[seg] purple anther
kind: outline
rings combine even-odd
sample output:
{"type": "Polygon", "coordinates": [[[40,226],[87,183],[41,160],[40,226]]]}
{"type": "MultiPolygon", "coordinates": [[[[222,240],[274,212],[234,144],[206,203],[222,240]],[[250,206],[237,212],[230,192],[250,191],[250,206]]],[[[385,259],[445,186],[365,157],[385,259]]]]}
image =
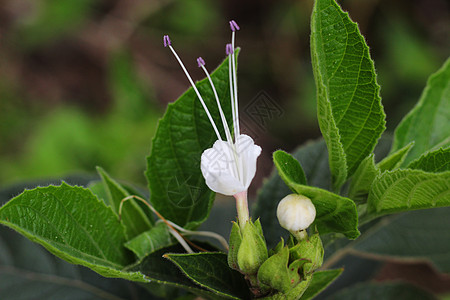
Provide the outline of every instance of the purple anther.
{"type": "Polygon", "coordinates": [[[233,52],[232,44],[226,44],[226,55],[228,55],[233,54],[234,50],[233,52]]]}
{"type": "Polygon", "coordinates": [[[198,67],[201,67],[205,65],[205,62],[202,57],[198,57],[197,59],[198,67]]]}
{"type": "Polygon", "coordinates": [[[164,47],[170,46],[171,44],[171,43],[170,39],[168,35],[164,35],[163,39],[164,45],[164,47]]]}
{"type": "Polygon", "coordinates": [[[232,21],[229,21],[230,27],[233,32],[238,31],[236,30],[240,30],[240,28],[234,20],[230,20],[232,21]]]}

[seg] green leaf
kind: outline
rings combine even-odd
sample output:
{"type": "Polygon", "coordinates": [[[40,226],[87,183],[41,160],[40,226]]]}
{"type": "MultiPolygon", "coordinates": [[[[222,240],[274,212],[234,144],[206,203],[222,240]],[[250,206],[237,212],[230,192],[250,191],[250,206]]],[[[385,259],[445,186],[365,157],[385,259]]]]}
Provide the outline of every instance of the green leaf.
{"type": "MultiPolygon", "coordinates": [[[[169,104],[166,113],[160,121],[157,132],[154,139],[151,153],[147,160],[148,166],[146,174],[151,192],[150,202],[164,217],[181,226],[188,228],[196,227],[207,218],[215,195],[206,185],[200,169],[200,158],[203,151],[211,146],[217,138],[202,106],[192,88],[189,88],[176,102],[169,104]]],[[[225,60],[211,76],[222,104],[222,108],[230,125],[232,120],[228,78],[228,60],[225,60]]],[[[196,84],[218,127],[224,137],[223,130],[213,92],[207,79],[204,79],[196,84]]]]}
{"type": "MultiPolygon", "coordinates": [[[[121,215],[121,220],[125,226],[127,239],[129,240],[146,231],[152,227],[152,225],[148,217],[134,199],[129,199],[123,203],[121,215]]],[[[101,168],[97,166],[97,171],[101,177],[108,195],[107,198],[108,202],[115,213],[119,216],[119,211],[120,203],[130,194],[122,186],[113,179],[101,168]]]]}
{"type": "Polygon", "coordinates": [[[124,227],[118,222],[117,217],[110,208],[93,195],[90,190],[79,187],[73,187],[64,183],[59,186],[40,187],[32,190],[27,190],[20,195],[12,199],[0,208],[0,222],[24,235],[31,240],[40,244],[55,255],[71,263],[83,265],[106,277],[117,277],[137,281],[146,281],[141,273],[123,271],[124,267],[132,262],[128,252],[123,246],[125,240],[124,227]]]}
{"type": "Polygon", "coordinates": [[[246,282],[242,274],[228,267],[227,259],[227,255],[223,253],[214,253],[202,252],[204,253],[184,254],[167,254],[164,256],[174,263],[183,273],[197,284],[209,290],[218,295],[231,299],[249,299],[249,290],[246,282]]]}
{"type": "Polygon", "coordinates": [[[379,94],[379,86],[376,81],[376,76],[373,63],[363,36],[359,32],[357,24],[350,20],[348,14],[343,12],[336,2],[332,0],[316,0],[311,21],[311,54],[318,98],[318,116],[320,128],[328,147],[330,166],[333,177],[333,186],[335,190],[339,189],[346,179],[354,173],[362,160],[372,152],[378,140],[385,128],[385,116],[379,94]]]}
{"type": "Polygon", "coordinates": [[[441,148],[435,151],[429,152],[423,155],[416,160],[410,163],[407,167],[409,169],[417,169],[422,170],[428,172],[444,172],[450,170],[450,148],[443,149],[441,148]]]}
{"type": "Polygon", "coordinates": [[[301,300],[307,300],[311,299],[321,292],[339,276],[343,271],[343,269],[334,269],[330,270],[317,271],[313,273],[313,276],[308,288],[304,293],[300,299],[301,300]]]}
{"type": "Polygon", "coordinates": [[[300,164],[294,157],[287,153],[281,150],[277,150],[279,151],[274,152],[273,157],[274,162],[278,170],[280,175],[284,181],[288,180],[294,183],[302,184],[307,185],[307,180],[305,174],[300,164]]]}
{"type": "Polygon", "coordinates": [[[132,251],[136,254],[139,259],[141,259],[153,252],[160,249],[168,246],[173,243],[168,227],[165,223],[162,222],[155,225],[154,227],[147,231],[142,233],[134,238],[125,243],[125,247],[132,251]]]}
{"type": "Polygon", "coordinates": [[[393,144],[391,152],[394,152],[413,141],[415,142],[414,146],[408,154],[403,163],[403,167],[407,165],[412,161],[428,151],[432,151],[442,147],[448,147],[450,144],[450,80],[450,59],[448,59],[442,68],[432,75],[431,75],[419,101],[413,109],[408,113],[397,127],[395,131],[393,144]]]}
{"type": "Polygon", "coordinates": [[[296,182],[299,177],[297,176],[300,166],[298,162],[290,155],[286,153],[279,155],[274,156],[274,162],[281,177],[292,191],[310,198],[316,209],[316,218],[314,222],[318,230],[321,235],[327,233],[333,232],[342,233],[349,238],[354,239],[359,236],[358,225],[358,217],[355,203],[350,199],[319,188],[307,186],[296,182]]]}
{"type": "Polygon", "coordinates": [[[355,203],[351,199],[337,195],[326,190],[302,185],[293,184],[291,187],[296,193],[301,194],[311,199],[316,209],[316,218],[312,226],[316,225],[318,230],[321,235],[328,233],[341,233],[350,239],[355,239],[359,236],[358,223],[358,216],[355,203]]]}
{"type": "Polygon", "coordinates": [[[402,163],[412,147],[413,147],[414,143],[413,141],[402,148],[386,157],[382,161],[377,164],[377,166],[381,172],[388,171],[398,168],[399,168],[402,163]]]}
{"type": "Polygon", "coordinates": [[[430,261],[440,272],[450,273],[450,255],[447,255],[450,241],[450,217],[450,207],[445,207],[433,209],[414,211],[386,218],[356,240],[352,248],[352,253],[369,257],[386,260],[385,259],[409,262],[422,262],[426,260],[430,261]]]}
{"type": "Polygon", "coordinates": [[[4,226],[0,226],[0,294],[2,300],[33,299],[63,299],[68,300],[89,299],[93,300],[130,299],[147,299],[152,296],[146,290],[134,283],[128,281],[105,278],[84,267],[72,265],[56,257],[37,244],[32,242],[24,237],[4,226]]]}
{"type": "Polygon", "coordinates": [[[423,209],[450,205],[450,172],[436,173],[430,173],[418,170],[399,170],[387,171],[377,177],[372,185],[368,200],[367,213],[372,217],[388,214],[418,209],[423,209]]]}
{"type": "Polygon", "coordinates": [[[327,300],[370,300],[374,299],[393,300],[405,299],[412,300],[436,300],[438,299],[428,292],[412,285],[404,283],[362,283],[349,288],[347,288],[327,298],[327,300]]]}

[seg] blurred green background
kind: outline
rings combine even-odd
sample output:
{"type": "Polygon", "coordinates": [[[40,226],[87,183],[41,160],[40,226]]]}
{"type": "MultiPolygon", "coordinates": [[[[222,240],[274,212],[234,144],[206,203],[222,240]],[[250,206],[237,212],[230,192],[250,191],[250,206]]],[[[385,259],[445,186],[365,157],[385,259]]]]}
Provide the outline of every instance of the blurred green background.
{"type": "MultiPolygon", "coordinates": [[[[0,9],[0,186],[34,178],[58,177],[79,172],[94,173],[96,165],[100,165],[116,178],[144,185],[145,156],[149,153],[157,123],[168,103],[175,100],[189,85],[171,53],[162,46],[162,35],[170,34],[175,47],[196,80],[203,77],[194,60],[202,55],[211,71],[224,57],[225,44],[230,40],[228,21],[234,18],[242,28],[237,37],[237,45],[241,47],[239,81],[241,109],[250,104],[262,90],[283,109],[283,115],[269,117],[264,125],[256,124],[245,113],[241,113],[244,129],[252,134],[264,150],[258,166],[258,177],[252,188],[254,192],[272,168],[271,152],[279,147],[288,150],[320,135],[315,115],[315,89],[309,55],[309,24],[313,1],[218,1],[196,0],[183,1],[101,0],[2,0],[0,9]]],[[[438,69],[449,53],[449,3],[444,0],[347,0],[340,2],[360,27],[368,42],[377,69],[383,102],[388,118],[388,130],[392,130],[402,117],[417,101],[429,75],[438,69]]]]}

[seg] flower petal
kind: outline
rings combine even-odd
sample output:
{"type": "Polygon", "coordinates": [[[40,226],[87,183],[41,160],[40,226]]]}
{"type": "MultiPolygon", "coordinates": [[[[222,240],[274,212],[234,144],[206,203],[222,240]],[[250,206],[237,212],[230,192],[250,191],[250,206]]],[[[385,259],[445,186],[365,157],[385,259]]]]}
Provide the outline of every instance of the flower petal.
{"type": "Polygon", "coordinates": [[[201,171],[209,188],[215,192],[230,196],[246,189],[239,180],[237,173],[237,167],[233,152],[232,147],[228,142],[218,140],[214,143],[213,147],[206,150],[202,153],[201,160],[201,171]]]}
{"type": "Polygon", "coordinates": [[[202,153],[201,162],[201,171],[209,188],[214,191],[226,195],[232,195],[247,190],[256,172],[256,161],[261,152],[261,147],[255,145],[251,137],[242,134],[237,137],[235,145],[219,140],[214,143],[213,147],[206,150],[202,153]]]}
{"type": "Polygon", "coordinates": [[[261,153],[262,150],[260,146],[255,145],[253,140],[249,135],[242,134],[237,137],[236,142],[236,151],[238,155],[239,164],[242,169],[242,176],[241,181],[245,188],[247,190],[256,173],[256,165],[257,159],[261,153]]]}

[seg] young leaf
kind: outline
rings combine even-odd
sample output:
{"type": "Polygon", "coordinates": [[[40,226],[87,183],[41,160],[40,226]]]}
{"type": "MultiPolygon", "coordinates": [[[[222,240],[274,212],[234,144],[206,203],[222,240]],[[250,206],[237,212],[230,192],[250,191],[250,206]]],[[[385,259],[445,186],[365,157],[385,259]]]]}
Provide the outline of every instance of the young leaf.
{"type": "Polygon", "coordinates": [[[366,201],[372,184],[376,177],[382,173],[382,172],[398,168],[413,145],[413,143],[411,143],[394,153],[383,159],[382,161],[375,165],[374,155],[372,154],[364,159],[361,163],[353,176],[349,189],[348,196],[355,201],[363,203],[366,201]]]}
{"type": "Polygon", "coordinates": [[[333,176],[333,186],[335,190],[339,189],[346,179],[354,173],[362,160],[372,152],[378,140],[385,128],[385,116],[379,94],[379,86],[376,81],[376,76],[373,62],[370,57],[368,47],[356,24],[342,10],[334,0],[316,0],[311,21],[311,54],[318,97],[318,117],[321,130],[328,147],[330,168],[333,176]]]}
{"type": "Polygon", "coordinates": [[[166,224],[162,222],[161,223],[157,223],[154,227],[147,231],[142,233],[134,238],[128,241],[124,246],[135,253],[139,259],[141,259],[153,252],[160,249],[168,246],[173,243],[170,233],[166,224]]]}
{"type": "Polygon", "coordinates": [[[307,181],[305,174],[299,162],[293,157],[289,154],[281,150],[277,150],[279,151],[274,152],[273,157],[274,162],[278,170],[280,175],[285,182],[288,181],[295,183],[306,185],[307,181]]]}
{"type": "Polygon", "coordinates": [[[357,202],[362,203],[366,200],[372,183],[376,177],[376,176],[380,174],[379,168],[375,164],[374,157],[373,153],[363,160],[354,174],[349,188],[348,197],[357,202]]]}
{"type": "Polygon", "coordinates": [[[358,217],[355,204],[352,200],[319,188],[307,186],[296,181],[302,178],[297,175],[300,173],[301,167],[298,161],[290,155],[284,152],[277,152],[278,154],[274,156],[274,162],[281,177],[290,188],[295,192],[311,199],[316,209],[316,218],[315,223],[320,234],[335,232],[342,233],[349,238],[354,239],[359,236],[358,225],[358,217]]]}
{"type": "MultiPolygon", "coordinates": [[[[129,240],[144,232],[152,227],[152,225],[148,217],[134,199],[130,199],[123,203],[121,215],[121,219],[125,227],[128,241],[129,240]]],[[[107,192],[107,199],[111,207],[116,214],[119,215],[119,210],[120,204],[124,198],[130,195],[122,186],[113,179],[101,168],[97,166],[97,170],[102,179],[104,185],[107,192]]]]}
{"type": "Polygon", "coordinates": [[[248,299],[250,298],[248,286],[242,274],[229,268],[227,261],[227,255],[223,253],[216,253],[202,252],[204,253],[184,254],[167,254],[164,256],[171,261],[189,278],[199,285],[210,290],[211,291],[216,294],[231,299],[248,299]]]}
{"type": "Polygon", "coordinates": [[[63,183],[59,186],[40,187],[32,190],[27,190],[4,205],[0,209],[0,222],[24,235],[31,240],[40,244],[55,255],[69,262],[85,266],[106,277],[115,277],[138,281],[146,281],[141,273],[123,271],[124,267],[133,262],[123,244],[125,240],[124,227],[118,222],[117,217],[110,208],[93,195],[90,190],[79,187],[73,187],[63,183]]]}
{"type": "Polygon", "coordinates": [[[313,273],[313,276],[308,288],[304,293],[300,299],[301,300],[307,300],[311,299],[321,292],[339,276],[343,271],[343,269],[334,269],[330,270],[317,271],[313,273]]]}
{"type": "Polygon", "coordinates": [[[369,195],[367,205],[367,209],[368,215],[373,217],[387,214],[419,209],[423,209],[450,205],[450,172],[436,173],[430,173],[419,170],[405,170],[399,169],[385,172],[376,178],[372,185],[369,195]]]}
{"type": "MultiPolygon", "coordinates": [[[[200,169],[200,158],[203,151],[212,146],[213,142],[217,139],[203,108],[192,88],[189,88],[176,102],[169,104],[165,114],[160,121],[152,146],[152,151],[147,160],[148,166],[146,173],[151,193],[151,203],[164,217],[181,226],[189,228],[195,227],[202,223],[208,216],[215,194],[206,185],[200,169]]],[[[211,75],[221,102],[222,108],[228,119],[228,124],[231,124],[231,109],[228,80],[228,60],[225,60],[211,75]]],[[[221,124],[218,109],[209,81],[205,79],[196,84],[217,125],[221,124]]]]}
{"type": "Polygon", "coordinates": [[[419,101],[416,105],[404,118],[396,128],[391,152],[394,152],[413,141],[415,142],[414,146],[408,154],[402,165],[405,166],[418,157],[428,151],[436,150],[440,147],[448,147],[450,144],[450,80],[450,59],[448,59],[440,70],[431,75],[419,101]]]}
{"type": "Polygon", "coordinates": [[[442,149],[442,148],[435,151],[430,152],[423,155],[416,160],[410,163],[407,167],[409,169],[419,169],[428,172],[444,172],[450,170],[450,148],[442,149]]]}
{"type": "Polygon", "coordinates": [[[379,168],[380,172],[389,171],[399,167],[402,163],[412,147],[413,147],[414,143],[413,141],[402,148],[395,152],[391,154],[378,163],[377,166],[379,168]]]}

